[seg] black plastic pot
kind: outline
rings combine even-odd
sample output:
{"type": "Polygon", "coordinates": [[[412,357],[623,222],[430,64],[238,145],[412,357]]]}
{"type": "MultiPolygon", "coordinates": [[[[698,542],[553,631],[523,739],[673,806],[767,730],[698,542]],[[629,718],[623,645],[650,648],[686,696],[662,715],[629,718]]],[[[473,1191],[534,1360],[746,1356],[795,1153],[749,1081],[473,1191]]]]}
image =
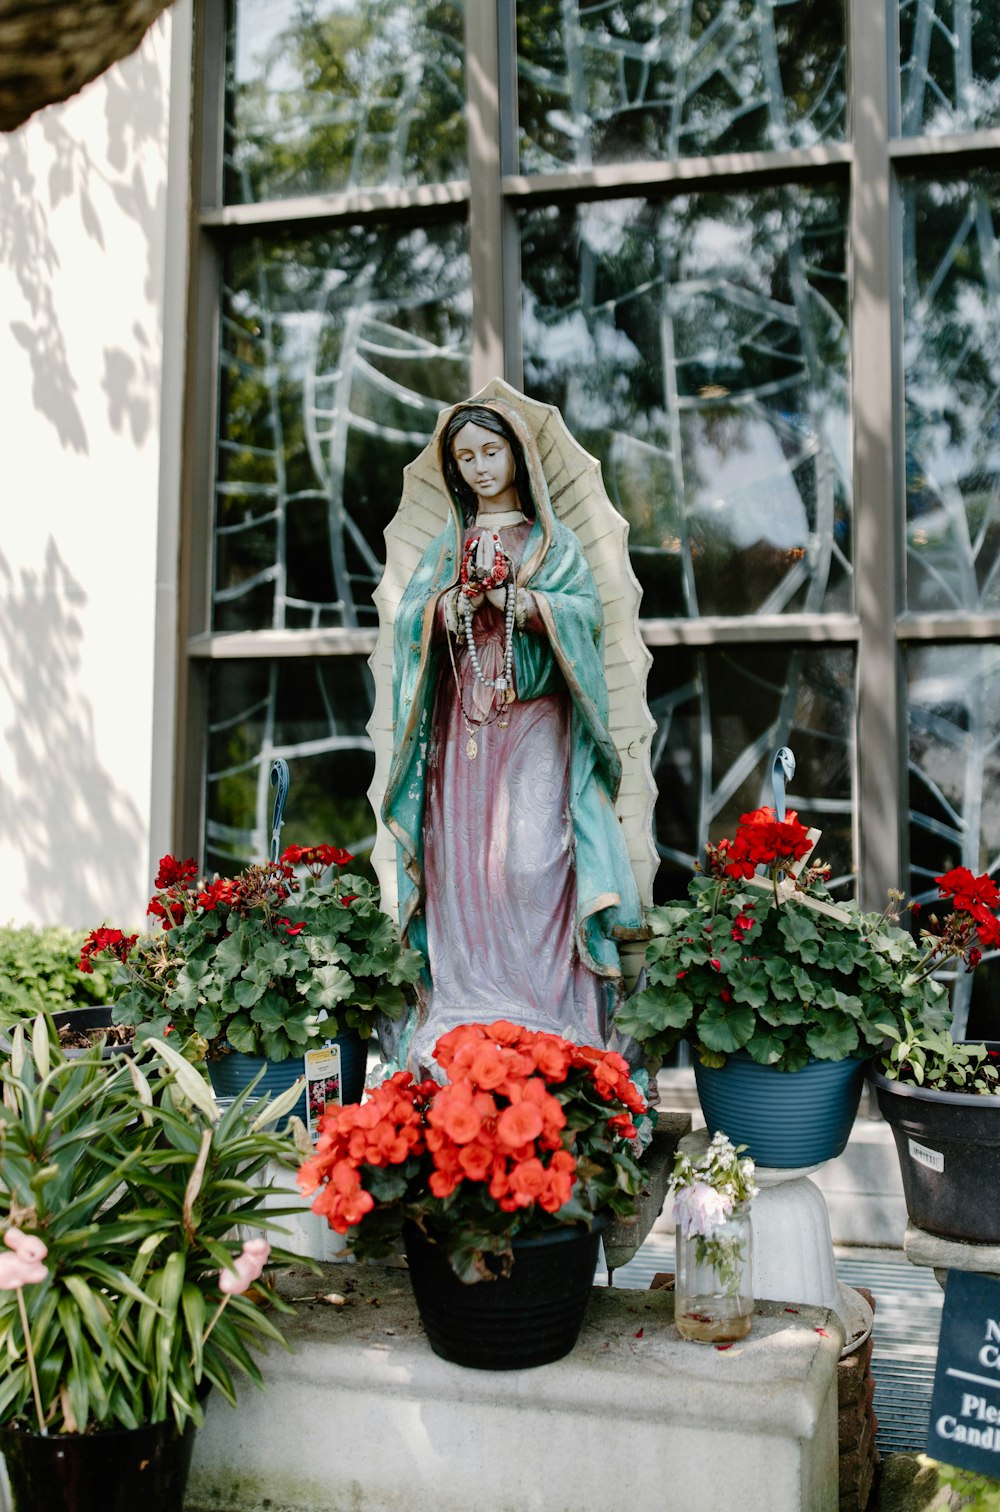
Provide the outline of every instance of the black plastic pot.
{"type": "Polygon", "coordinates": [[[192,1423],[179,1435],[173,1420],[132,1430],[47,1436],[0,1426],[0,1451],[4,1455],[12,1500],[12,1512],[182,1512],[196,1431],[192,1423]]]}
{"type": "MultiPolygon", "coordinates": [[[[898,1154],[908,1215],[912,1225],[941,1237],[979,1244],[1000,1244],[1000,1096],[939,1091],[890,1080],[875,1072],[872,1077],[881,1114],[892,1130],[898,1154]]],[[[1000,1049],[994,1041],[987,1048],[1000,1049]]]]}
{"type": "MultiPolygon", "coordinates": [[[[83,1033],[109,1029],[112,1025],[112,1008],[107,1005],[89,1007],[82,1007],[58,1011],[52,1014],[53,1023],[58,1032],[61,1027],[69,1026],[83,1033]]],[[[132,1055],[132,1045],[109,1045],[105,1043],[101,1058],[106,1060],[122,1054],[132,1055]]],[[[63,1053],[70,1059],[79,1057],[88,1052],[80,1048],[66,1048],[63,1053]]]]}
{"type": "Polygon", "coordinates": [[[534,1367],[560,1359],[572,1350],[581,1330],[596,1271],[601,1230],[605,1219],[596,1218],[593,1229],[563,1228],[513,1242],[514,1262],[510,1276],[466,1285],[455,1275],[441,1246],[431,1243],[414,1224],[404,1224],[405,1250],[418,1311],[434,1353],[454,1363],[475,1369],[502,1370],[534,1367]]]}

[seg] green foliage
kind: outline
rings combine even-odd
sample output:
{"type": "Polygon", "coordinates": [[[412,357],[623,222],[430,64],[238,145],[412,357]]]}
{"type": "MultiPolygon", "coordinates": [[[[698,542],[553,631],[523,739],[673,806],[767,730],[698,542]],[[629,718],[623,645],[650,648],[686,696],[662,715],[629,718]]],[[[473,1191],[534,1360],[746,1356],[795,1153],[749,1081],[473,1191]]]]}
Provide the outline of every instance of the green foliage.
{"type": "Polygon", "coordinates": [[[291,865],[250,865],[235,880],[194,884],[190,878],[156,894],[169,926],[141,939],[123,955],[114,977],[114,1019],[118,1023],[135,1026],[137,1041],[162,1036],[170,1024],[183,1041],[196,1034],[209,1043],[209,1054],[220,1053],[223,1040],[238,1051],[282,1061],[349,1029],[369,1038],[379,1012],[398,1019],[424,963],[419,953],[403,946],[393,921],[380,909],[375,889],[363,878],[314,865],[302,883],[293,877],[291,865]]]}
{"type": "Polygon", "coordinates": [[[963,1512],[1000,1512],[1000,1480],[965,1469],[937,1462],[924,1456],[920,1456],[923,1463],[935,1467],[939,1484],[960,1495],[963,1512]]]}
{"type": "Polygon", "coordinates": [[[891,1044],[877,1062],[878,1071],[888,1079],[941,1091],[952,1091],[980,1095],[1000,1095],[1000,1056],[988,1050],[985,1044],[955,1043],[946,1027],[933,1027],[917,1024],[904,1012],[901,1024],[889,1027],[885,1033],[891,1044]]]}
{"type": "Polygon", "coordinates": [[[61,928],[0,927],[0,1026],[9,1026],[22,1019],[32,1019],[41,1011],[55,1012],[68,1008],[100,1005],[110,1001],[112,966],[110,962],[100,963],[89,976],[78,971],[77,964],[84,939],[83,933],[61,928]]]}
{"type": "MultiPolygon", "coordinates": [[[[70,1061],[48,1042],[51,1026],[40,1016],[28,1043],[21,1025],[14,1031],[12,1055],[0,1071],[0,1227],[35,1236],[47,1246],[47,1279],[0,1293],[0,1421],[31,1427],[36,1423],[31,1376],[18,1298],[23,1295],[45,1424],[52,1433],[123,1427],[174,1418],[178,1426],[202,1420],[201,1398],[210,1384],[235,1403],[234,1366],[261,1384],[260,1369],[249,1350],[283,1338],[266,1310],[248,1294],[232,1296],[221,1310],[220,1274],[241,1250],[234,1237],[236,1223],[268,1229],[283,1209],[260,1210],[273,1193],[261,1178],[268,1161],[291,1167],[297,1159],[291,1138],[270,1131],[265,1120],[279,1117],[290,1094],[269,1105],[244,1094],[220,1117],[204,1077],[165,1045],[151,1044],[137,1060],[102,1061],[99,1049],[70,1061]]],[[[288,1312],[288,1305],[274,1295],[273,1308],[288,1312]]]]}
{"type": "MultiPolygon", "coordinates": [[[[800,891],[783,898],[730,877],[698,874],[689,885],[689,902],[653,908],[646,918],[654,934],[645,958],[649,987],[627,1000],[617,1018],[618,1027],[641,1043],[649,1056],[666,1056],[682,1040],[689,1040],[706,1065],[721,1065],[726,1055],[743,1048],[758,1062],[789,1071],[803,1067],[809,1056],[828,1061],[873,1056],[888,1035],[900,1036],[908,1023],[945,1033],[949,1017],[947,990],[925,973],[926,956],[912,937],[883,914],[865,913],[849,902],[830,912],[815,910],[800,891]]],[[[833,908],[827,891],[812,877],[808,895],[833,908]]]]}

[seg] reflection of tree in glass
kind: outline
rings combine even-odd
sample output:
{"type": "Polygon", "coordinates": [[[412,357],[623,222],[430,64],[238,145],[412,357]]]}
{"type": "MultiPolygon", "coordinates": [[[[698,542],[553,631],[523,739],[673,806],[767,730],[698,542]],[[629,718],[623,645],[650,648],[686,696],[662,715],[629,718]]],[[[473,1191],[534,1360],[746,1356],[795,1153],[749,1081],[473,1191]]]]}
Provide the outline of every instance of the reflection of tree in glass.
{"type": "Polygon", "coordinates": [[[402,468],[429,439],[439,408],[464,396],[468,383],[468,263],[464,225],[394,232],[358,226],[294,241],[256,239],[231,249],[225,269],[216,545],[215,629],[307,628],[375,623],[370,597],[382,571],[382,533],[398,501],[402,468]]]}
{"type": "Polygon", "coordinates": [[[356,0],[346,9],[339,0],[296,0],[294,7],[271,0],[237,0],[230,42],[227,100],[227,201],[245,202],[370,186],[410,185],[466,176],[463,6],[452,0],[356,0]]]}
{"type": "Polygon", "coordinates": [[[522,219],[525,372],[528,390],[559,405],[573,431],[602,459],[611,494],[631,523],[630,546],[643,587],[645,615],[849,609],[851,576],[846,368],[845,195],[832,188],[739,195],[682,196],[665,202],[625,201],[529,212],[522,219]]]}
{"type": "Polygon", "coordinates": [[[904,205],[904,261],[906,402],[908,607],[923,610],[996,610],[1000,605],[1000,369],[1000,279],[993,211],[1000,185],[996,175],[974,175],[971,179],[948,183],[918,182],[908,185],[904,205]]]}
{"type": "Polygon", "coordinates": [[[521,170],[541,172],[572,166],[799,146],[840,138],[844,130],[845,14],[841,1],[790,0],[765,6],[754,0],[694,0],[684,5],[666,5],[660,0],[621,0],[595,4],[578,0],[521,0],[517,15],[521,170]]]}
{"type": "Polygon", "coordinates": [[[790,742],[796,755],[796,772],[788,800],[803,819],[823,830],[819,853],[833,868],[832,888],[845,894],[853,891],[852,798],[854,653],[850,648],[731,647],[699,652],[685,648],[657,649],[647,693],[657,727],[652,759],[658,789],[656,844],[661,863],[655,882],[657,901],[684,895],[692,866],[703,858],[705,841],[734,834],[739,815],[771,799],[772,756],[777,746],[790,742]]]}
{"type": "MultiPolygon", "coordinates": [[[[331,657],[308,660],[218,662],[212,667],[209,704],[211,711],[206,798],[206,867],[223,871],[268,854],[272,791],[269,782],[271,760],[280,754],[289,762],[291,788],[281,843],[336,843],[365,862],[374,842],[374,820],[367,798],[373,767],[372,745],[365,731],[371,703],[366,664],[362,658],[331,657]]],[[[366,865],[351,868],[372,876],[366,865]]]]}
{"type": "MultiPolygon", "coordinates": [[[[909,654],[910,887],[912,896],[928,909],[938,897],[934,878],[957,866],[966,866],[976,874],[988,871],[995,877],[1000,871],[1000,648],[994,645],[956,645],[922,648],[909,654]]],[[[952,994],[958,1036],[967,1028],[972,1036],[1000,1038],[1000,971],[997,952],[990,952],[973,975],[961,971],[954,975],[952,994]]]]}
{"type": "MultiPolygon", "coordinates": [[[[399,499],[402,468],[427,443],[440,408],[468,393],[469,278],[466,227],[446,224],[402,231],[359,225],[299,239],[257,238],[232,245],[225,263],[218,447],[214,629],[357,627],[375,623],[372,593],[382,573],[382,535],[399,499]]],[[[371,743],[365,731],[373,696],[367,667],[361,667],[354,714],[346,729],[342,658],[300,664],[310,671],[298,704],[284,696],[297,663],[275,663],[249,686],[224,662],[218,676],[235,695],[212,726],[206,836],[213,855],[243,861],[258,856],[269,819],[269,762],[278,755],[290,761],[304,843],[323,841],[366,852],[373,841],[366,793],[371,779],[371,743]]]]}
{"type": "Polygon", "coordinates": [[[993,127],[1000,123],[1000,95],[996,87],[1000,72],[1000,15],[993,0],[899,0],[899,38],[902,128],[905,135],[938,135],[993,127]]]}

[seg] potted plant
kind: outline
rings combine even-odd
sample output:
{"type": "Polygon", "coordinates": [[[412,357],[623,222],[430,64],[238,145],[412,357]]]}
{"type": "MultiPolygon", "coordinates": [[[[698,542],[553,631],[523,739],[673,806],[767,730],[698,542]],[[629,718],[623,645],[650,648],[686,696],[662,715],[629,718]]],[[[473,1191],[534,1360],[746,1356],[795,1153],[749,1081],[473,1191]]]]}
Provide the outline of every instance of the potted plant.
{"type": "MultiPolygon", "coordinates": [[[[893,1130],[910,1222],[929,1233],[970,1243],[1000,1244],[1000,1046],[995,1041],[977,1044],[953,1041],[948,1027],[930,1028],[904,1016],[901,1025],[889,1031],[889,1045],[872,1064],[871,1073],[881,1114],[893,1130]]],[[[995,911],[1000,905],[1000,891],[988,875],[976,876],[960,866],[936,878],[941,900],[952,905],[943,919],[931,913],[919,933],[928,970],[950,958],[963,958],[969,971],[980,962],[982,949],[1000,946],[1000,928],[995,911]]]]}
{"type": "Polygon", "coordinates": [[[16,1512],[180,1511],[193,1437],[211,1386],[235,1404],[234,1366],[260,1385],[260,1369],[249,1348],[283,1337],[268,1312],[290,1310],[276,1295],[250,1294],[270,1255],[262,1233],[240,1244],[234,1225],[271,1226],[279,1210],[261,1210],[272,1194],[252,1179],[269,1162],[294,1165],[293,1142],[268,1126],[286,1110],[291,1096],[264,1105],[244,1094],[222,1115],[202,1074],[166,1045],[152,1040],[137,1059],[107,1063],[96,1050],[70,1061],[50,1042],[51,1026],[40,1016],[29,1040],[19,1025],[0,1075],[0,1352],[0,1439],[16,1512]]]}
{"type": "Polygon", "coordinates": [[[947,990],[927,973],[923,951],[892,911],[903,895],[894,893],[882,914],[864,912],[852,903],[834,903],[825,886],[830,869],[809,859],[819,832],[806,829],[791,810],[780,822],[767,806],[742,816],[735,839],[708,845],[706,866],[690,882],[687,901],[652,908],[647,919],[654,934],[646,954],[647,987],[625,1002],[616,1021],[656,1062],[684,1039],[693,1047],[699,1099],[710,1131],[724,1129],[759,1165],[799,1168],[839,1155],[847,1142],[862,1090],[865,1064],[907,1020],[934,1028],[947,1023],[947,990]]]}
{"type": "MultiPolygon", "coordinates": [[[[379,1012],[396,1019],[403,1011],[406,990],[418,977],[423,957],[402,945],[396,927],[379,906],[373,887],[363,878],[342,872],[354,857],[335,846],[288,846],[278,860],[251,865],[232,878],[199,879],[196,861],[162,857],[148,911],[158,923],[153,933],[141,937],[106,928],[91,931],[81,953],[80,970],[87,972],[95,955],[108,952],[118,960],[113,982],[115,1023],[135,1026],[137,1038],[162,1037],[170,1027],[183,1040],[195,1034],[207,1043],[208,1072],[218,1093],[232,1095],[264,1071],[263,1087],[276,1092],[302,1076],[305,1051],[331,1044],[339,1049],[341,1094],[345,1100],[357,1100],[364,1082],[367,1043],[379,1012]]],[[[304,1091],[297,1113],[306,1122],[307,1105],[304,1091]]]]}
{"type": "Polygon", "coordinates": [[[478,1368],[507,1369],[546,1363],[568,1353],[577,1338],[593,1282],[604,1215],[633,1213],[642,1178],[631,1145],[644,1104],[623,1057],[501,1021],[457,1026],[439,1039],[433,1052],[444,1081],[416,1082],[410,1072],[398,1072],[369,1093],[361,1105],[326,1110],[315,1154],[300,1167],[299,1185],[359,1258],[382,1255],[405,1246],[415,1297],[433,1351],[454,1362],[478,1368]]]}
{"type": "Polygon", "coordinates": [[[9,1051],[9,1031],[20,1021],[32,1022],[40,1012],[51,1012],[62,1043],[87,1048],[97,1032],[106,1031],[112,1022],[108,998],[113,963],[101,962],[89,975],[80,975],[77,964],[85,933],[56,927],[36,928],[4,928],[0,929],[0,1047],[9,1051]]]}

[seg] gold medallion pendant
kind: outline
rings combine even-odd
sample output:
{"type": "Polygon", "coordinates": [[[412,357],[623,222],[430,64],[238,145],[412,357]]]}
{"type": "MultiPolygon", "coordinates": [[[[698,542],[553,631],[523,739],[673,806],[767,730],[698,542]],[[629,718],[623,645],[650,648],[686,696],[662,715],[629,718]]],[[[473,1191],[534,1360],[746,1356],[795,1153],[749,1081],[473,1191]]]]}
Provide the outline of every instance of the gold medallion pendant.
{"type": "Polygon", "coordinates": [[[476,759],[478,752],[478,746],[474,738],[470,734],[465,749],[465,754],[470,761],[476,759]]]}

